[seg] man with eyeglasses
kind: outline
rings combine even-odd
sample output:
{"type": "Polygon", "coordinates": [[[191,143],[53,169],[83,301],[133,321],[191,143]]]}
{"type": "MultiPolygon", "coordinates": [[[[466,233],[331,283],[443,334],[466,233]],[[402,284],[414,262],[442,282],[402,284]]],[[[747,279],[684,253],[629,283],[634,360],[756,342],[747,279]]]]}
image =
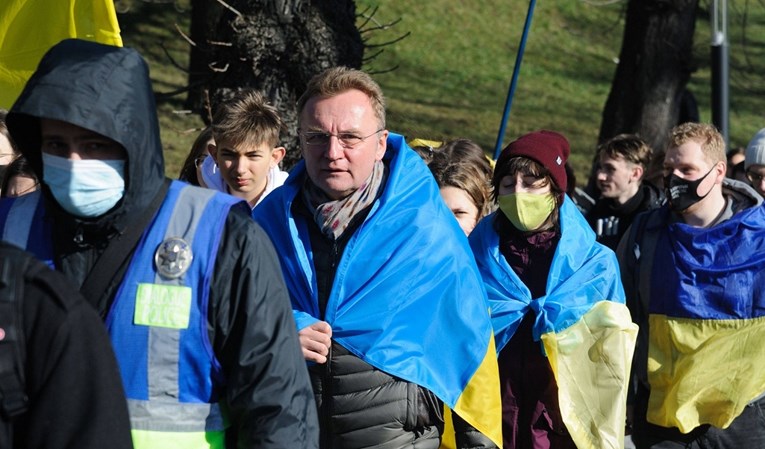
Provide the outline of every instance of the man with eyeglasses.
{"type": "Polygon", "coordinates": [[[746,176],[752,187],[761,195],[765,197],[765,127],[755,135],[748,145],[746,150],[744,162],[746,172],[746,176]]]}
{"type": "Polygon", "coordinates": [[[463,232],[440,197],[438,186],[420,157],[407,146],[403,137],[389,132],[385,125],[385,102],[380,87],[364,72],[346,68],[331,68],[313,78],[298,103],[300,140],[303,157],[283,186],[268,196],[253,212],[253,217],[269,234],[277,250],[290,294],[304,358],[308,364],[320,420],[320,447],[326,449],[375,448],[439,448],[444,426],[442,401],[464,419],[455,419],[456,447],[494,447],[501,439],[501,415],[497,365],[484,288],[463,232]]]}

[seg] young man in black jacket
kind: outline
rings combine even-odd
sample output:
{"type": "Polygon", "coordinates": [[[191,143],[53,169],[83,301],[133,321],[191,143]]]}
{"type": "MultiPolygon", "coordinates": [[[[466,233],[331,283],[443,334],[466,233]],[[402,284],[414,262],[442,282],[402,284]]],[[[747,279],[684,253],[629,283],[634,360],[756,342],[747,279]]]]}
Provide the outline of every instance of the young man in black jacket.
{"type": "Polygon", "coordinates": [[[244,447],[253,448],[314,447],[317,443],[317,424],[310,386],[302,359],[287,294],[272,245],[259,227],[250,219],[246,205],[229,196],[166,179],[154,97],[145,61],[133,50],[71,39],[57,44],[45,56],[7,116],[8,129],[42,182],[41,192],[0,205],[0,224],[5,238],[31,250],[79,286],[80,290],[106,321],[125,385],[135,447],[244,447]]]}
{"type": "Polygon", "coordinates": [[[132,449],[128,412],[116,362],[107,334],[99,317],[74,288],[60,275],[18,248],[0,242],[0,448],[60,449],[71,448],[94,449],[132,449]]]}
{"type": "Polygon", "coordinates": [[[662,192],[651,184],[643,181],[643,176],[652,158],[652,149],[636,135],[628,134],[621,134],[600,145],[598,151],[597,184],[602,196],[587,214],[586,218],[595,232],[599,242],[615,251],[620,240],[633,221],[636,215],[644,211],[660,207],[664,200],[662,192]]]}

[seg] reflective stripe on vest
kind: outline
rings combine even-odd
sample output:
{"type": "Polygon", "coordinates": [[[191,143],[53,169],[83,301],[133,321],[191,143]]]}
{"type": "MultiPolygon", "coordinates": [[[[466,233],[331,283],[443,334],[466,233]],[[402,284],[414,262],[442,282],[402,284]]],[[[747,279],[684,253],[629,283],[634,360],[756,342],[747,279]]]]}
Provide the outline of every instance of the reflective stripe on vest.
{"type": "Polygon", "coordinates": [[[222,232],[229,209],[239,200],[216,192],[173,182],[161,207],[139,242],[106,321],[120,368],[129,404],[135,448],[222,448],[227,421],[218,404],[218,394],[223,381],[222,370],[213,353],[207,330],[207,311],[209,287],[222,232]],[[190,246],[193,256],[189,268],[181,277],[172,279],[160,275],[154,262],[155,254],[160,244],[168,238],[181,238],[190,246]]]}

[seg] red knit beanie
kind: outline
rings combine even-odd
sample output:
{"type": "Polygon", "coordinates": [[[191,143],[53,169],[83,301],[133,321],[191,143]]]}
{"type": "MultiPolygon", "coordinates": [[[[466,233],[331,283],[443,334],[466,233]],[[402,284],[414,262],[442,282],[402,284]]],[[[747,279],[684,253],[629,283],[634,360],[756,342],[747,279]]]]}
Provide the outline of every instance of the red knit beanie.
{"type": "Polygon", "coordinates": [[[524,135],[509,144],[502,152],[497,162],[498,167],[501,162],[514,157],[525,157],[534,160],[543,166],[549,171],[554,182],[564,193],[567,188],[567,179],[565,165],[570,153],[569,141],[562,135],[553,131],[539,130],[524,135]]]}

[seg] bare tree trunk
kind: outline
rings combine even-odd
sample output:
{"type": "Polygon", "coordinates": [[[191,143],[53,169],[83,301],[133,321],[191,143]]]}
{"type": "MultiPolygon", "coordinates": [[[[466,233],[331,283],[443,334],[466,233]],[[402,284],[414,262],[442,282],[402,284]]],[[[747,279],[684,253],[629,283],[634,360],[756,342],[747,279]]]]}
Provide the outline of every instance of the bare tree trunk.
{"type": "Polygon", "coordinates": [[[189,93],[188,104],[207,121],[207,114],[204,110],[204,90],[208,91],[213,106],[221,100],[232,97],[242,88],[253,88],[262,91],[280,112],[288,128],[287,134],[281,137],[288,150],[284,165],[289,168],[300,158],[297,142],[297,112],[294,105],[312,76],[329,67],[340,65],[361,68],[364,45],[355,24],[356,18],[355,2],[351,0],[228,0],[229,9],[214,0],[193,0],[192,38],[198,45],[192,50],[189,86],[200,86],[189,93]]]}
{"type": "Polygon", "coordinates": [[[629,0],[620,59],[604,111],[599,137],[601,142],[620,133],[637,133],[657,151],[663,151],[669,130],[678,123],[683,95],[693,69],[692,48],[698,0],[629,0]]]}

